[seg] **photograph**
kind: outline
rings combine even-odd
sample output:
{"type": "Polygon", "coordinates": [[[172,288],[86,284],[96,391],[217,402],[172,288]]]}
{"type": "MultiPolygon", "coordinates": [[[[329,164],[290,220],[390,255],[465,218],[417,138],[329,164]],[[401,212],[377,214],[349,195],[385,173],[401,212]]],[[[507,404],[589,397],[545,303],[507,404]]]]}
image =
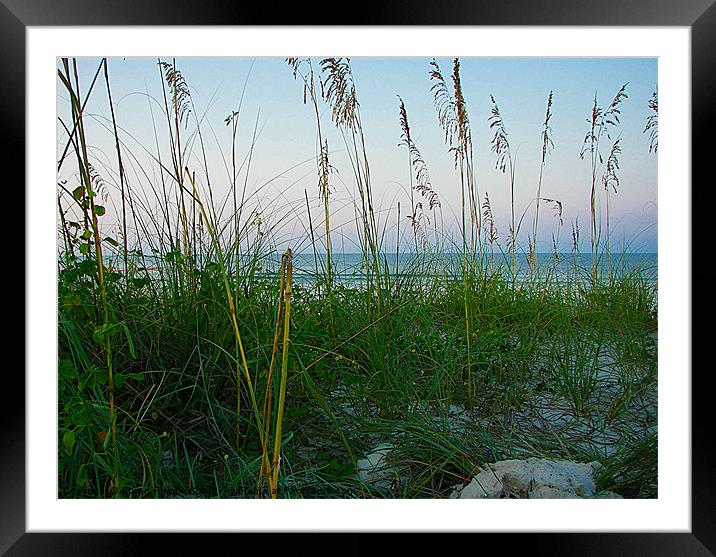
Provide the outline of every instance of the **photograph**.
{"type": "Polygon", "coordinates": [[[659,58],[634,56],[329,56],[60,56],[56,57],[55,214],[57,369],[57,498],[65,499],[659,499],[658,325],[659,189],[659,58]]]}
{"type": "Polygon", "coordinates": [[[539,3],[431,6],[417,3],[408,11],[383,3],[352,22],[308,21],[318,13],[298,6],[256,18],[224,1],[177,6],[157,0],[129,8],[120,3],[2,1],[6,145],[0,152],[7,170],[7,231],[26,254],[6,268],[7,302],[23,303],[24,320],[10,321],[9,356],[24,342],[24,374],[6,362],[0,500],[0,555],[141,555],[155,550],[192,553],[242,534],[285,534],[289,544],[364,554],[378,547],[374,534],[472,533],[530,555],[714,555],[714,533],[709,364],[700,357],[711,343],[710,189],[716,8],[713,0],[585,4],[554,0],[548,11],[539,3]],[[14,184],[24,184],[22,208],[14,211],[14,184]]]}

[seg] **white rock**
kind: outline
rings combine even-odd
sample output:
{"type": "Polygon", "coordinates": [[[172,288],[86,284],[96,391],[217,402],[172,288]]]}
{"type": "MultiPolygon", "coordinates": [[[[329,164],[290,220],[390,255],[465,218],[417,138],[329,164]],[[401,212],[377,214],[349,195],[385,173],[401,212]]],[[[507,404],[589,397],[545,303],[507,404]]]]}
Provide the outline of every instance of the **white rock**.
{"type": "Polygon", "coordinates": [[[530,458],[526,460],[512,460],[500,461],[481,470],[465,488],[453,491],[452,498],[499,498],[513,496],[533,498],[577,498],[594,497],[596,490],[594,476],[600,465],[596,462],[588,463],[577,463],[569,461],[556,461],[538,458],[530,458]]]}
{"type": "Polygon", "coordinates": [[[456,494],[456,498],[466,499],[485,498],[497,498],[501,493],[503,488],[503,484],[499,478],[490,470],[484,470],[479,473],[463,488],[456,494]]]}

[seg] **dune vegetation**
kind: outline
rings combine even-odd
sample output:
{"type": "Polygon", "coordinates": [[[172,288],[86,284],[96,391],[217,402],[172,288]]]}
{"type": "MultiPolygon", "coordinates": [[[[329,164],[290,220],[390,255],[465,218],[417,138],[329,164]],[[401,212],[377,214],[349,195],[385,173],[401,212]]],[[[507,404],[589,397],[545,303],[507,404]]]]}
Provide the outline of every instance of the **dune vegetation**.
{"type": "MultiPolygon", "coordinates": [[[[316,139],[315,173],[320,209],[311,211],[306,191],[307,251],[277,250],[270,218],[245,209],[247,190],[236,169],[252,156],[227,145],[227,163],[233,171],[226,198],[215,198],[209,170],[192,164],[207,148],[186,79],[173,60],[157,60],[164,96],[156,103],[164,108],[152,125],[165,128],[170,144],[149,146],[154,168],[142,168],[152,186],[137,188],[126,179],[126,165],[133,156],[116,121],[107,61],[103,59],[90,83],[80,83],[75,59],[61,59],[58,65],[58,94],[69,103],[70,121],[57,120],[63,136],[57,172],[74,166],[71,179],[58,181],[58,448],[60,497],[345,498],[439,498],[467,483],[486,462],[533,457],[600,463],[596,487],[628,497],[651,498],[657,496],[657,288],[655,260],[636,265],[626,254],[611,252],[609,211],[619,187],[620,115],[628,84],[604,104],[595,97],[580,155],[590,167],[591,182],[581,184],[592,215],[584,230],[575,222],[563,226],[574,242],[572,252],[535,253],[542,218],[562,220],[562,201],[542,197],[543,175],[552,147],[553,93],[546,98],[538,183],[515,184],[513,145],[497,99],[491,98],[491,150],[479,153],[484,164],[497,165],[512,193],[509,230],[497,232],[490,199],[480,188],[459,59],[448,69],[426,61],[436,114],[456,170],[454,187],[460,191],[459,236],[446,234],[439,197],[410,125],[408,106],[398,97],[395,108],[396,127],[410,178],[410,200],[396,207],[403,246],[385,242],[385,220],[376,204],[358,93],[349,58],[288,59],[287,86],[303,89],[304,109],[315,113],[316,139]],[[332,166],[325,126],[338,126],[350,156],[359,254],[340,251],[332,223],[332,166]],[[110,177],[93,162],[85,109],[88,99],[102,96],[112,110],[109,125],[115,139],[114,174],[110,177]],[[390,444],[379,482],[361,464],[379,445],[390,444]],[[116,235],[105,234],[102,224],[109,196],[120,209],[116,235]],[[515,186],[534,190],[532,210],[514,206],[515,186]],[[579,252],[579,235],[589,235],[590,253],[579,252]]],[[[654,153],[658,149],[657,92],[648,102],[654,114],[644,125],[654,153]]],[[[238,110],[222,122],[237,135],[238,110]]]]}

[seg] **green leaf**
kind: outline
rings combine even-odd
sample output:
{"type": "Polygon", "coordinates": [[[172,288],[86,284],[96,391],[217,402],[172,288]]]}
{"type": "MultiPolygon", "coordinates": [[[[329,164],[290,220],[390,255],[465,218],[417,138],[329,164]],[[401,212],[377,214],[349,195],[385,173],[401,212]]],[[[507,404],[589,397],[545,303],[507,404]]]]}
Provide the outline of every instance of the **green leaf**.
{"type": "Polygon", "coordinates": [[[84,254],[82,255],[87,255],[89,251],[89,247],[88,244],[84,244],[84,243],[79,246],[80,253],[84,254]]]}
{"type": "Polygon", "coordinates": [[[99,216],[103,216],[105,213],[105,209],[103,206],[99,205],[95,205],[94,207],[94,211],[95,215],[99,216]]]}
{"type": "Polygon", "coordinates": [[[144,381],[144,374],[140,373],[131,373],[133,374],[129,374],[129,377],[134,380],[140,381],[144,381]]]}
{"type": "Polygon", "coordinates": [[[77,370],[71,361],[64,359],[59,362],[59,375],[61,379],[70,379],[77,378],[78,374],[77,370]]]}
{"type": "Polygon", "coordinates": [[[110,237],[105,237],[104,239],[106,243],[107,243],[115,247],[118,247],[119,244],[112,238],[110,237]]]}
{"type": "Polygon", "coordinates": [[[105,451],[108,448],[111,438],[112,437],[110,432],[107,432],[107,433],[105,436],[102,446],[105,451]]]}
{"type": "Polygon", "coordinates": [[[81,238],[85,240],[89,240],[92,236],[92,231],[89,229],[85,229],[82,234],[81,237],[81,238]]]}
{"type": "Polygon", "coordinates": [[[74,432],[70,430],[66,432],[63,436],[63,444],[68,454],[72,455],[74,445],[76,440],[74,432]]]}
{"type": "Polygon", "coordinates": [[[76,485],[79,487],[84,487],[87,480],[87,464],[81,464],[78,470],[76,481],[76,485]]]}
{"type": "Polygon", "coordinates": [[[127,323],[122,322],[121,325],[126,336],[128,343],[129,350],[132,358],[136,358],[136,355],[134,346],[130,332],[126,324],[127,323]]]}
{"type": "Polygon", "coordinates": [[[93,340],[99,344],[107,338],[107,337],[112,336],[117,332],[117,327],[120,325],[116,323],[107,323],[95,328],[93,334],[93,340]]]}
{"type": "MultiPolygon", "coordinates": [[[[108,475],[113,475],[113,469],[111,465],[98,453],[94,453],[93,457],[94,459],[108,475]]],[[[106,449],[106,445],[108,445],[108,440],[111,436],[108,434],[105,439],[105,444],[104,448],[106,449]]]]}
{"type": "Polygon", "coordinates": [[[121,389],[123,387],[126,378],[125,375],[119,373],[114,375],[113,379],[115,388],[121,389]]]}
{"type": "Polygon", "coordinates": [[[83,186],[78,186],[78,187],[74,189],[72,193],[74,198],[79,201],[84,195],[85,191],[85,187],[83,186]]]}

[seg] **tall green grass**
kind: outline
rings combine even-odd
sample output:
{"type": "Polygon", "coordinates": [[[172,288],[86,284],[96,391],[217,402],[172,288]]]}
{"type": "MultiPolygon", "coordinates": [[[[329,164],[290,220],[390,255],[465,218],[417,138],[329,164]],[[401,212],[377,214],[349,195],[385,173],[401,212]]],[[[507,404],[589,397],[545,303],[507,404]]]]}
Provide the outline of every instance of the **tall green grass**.
{"type": "MultiPolygon", "coordinates": [[[[542,197],[542,175],[551,138],[551,92],[542,131],[542,154],[536,196],[520,215],[512,194],[511,225],[503,250],[488,197],[478,191],[471,129],[456,58],[449,85],[435,59],[428,67],[437,116],[454,162],[462,204],[457,238],[445,231],[439,196],[412,133],[405,104],[400,98],[395,133],[407,151],[410,204],[409,225],[402,229],[413,257],[399,270],[400,234],[394,255],[385,241],[388,220],[376,205],[355,79],[348,58],[323,58],[315,71],[312,60],[289,58],[288,69],[303,84],[304,101],[314,112],[318,140],[315,161],[322,216],[315,225],[306,191],[306,236],[293,239],[293,248],[312,246],[317,273],[306,281],[293,280],[291,250],[279,258],[277,231],[296,211],[265,195],[259,205],[252,202],[269,190],[246,191],[257,130],[245,155],[236,151],[241,106],[226,118],[231,134],[226,178],[210,174],[203,123],[184,75],[174,61],[156,61],[164,98],[150,100],[155,146],[141,146],[151,163],[142,167],[114,111],[107,60],[101,61],[94,78],[104,75],[111,120],[103,123],[116,144],[116,169],[93,161],[84,108],[98,88],[79,83],[76,61],[63,60],[57,74],[73,119],[60,122],[68,143],[57,170],[74,159],[77,180],[58,183],[59,291],[59,480],[61,497],[302,497],[443,497],[485,462],[524,455],[598,459],[606,464],[599,483],[632,496],[654,496],[655,468],[629,451],[635,438],[650,464],[656,461],[655,431],[639,425],[637,406],[655,395],[656,371],[657,288],[645,269],[625,272],[598,240],[596,183],[614,189],[618,161],[598,166],[600,134],[612,129],[624,93],[602,114],[598,106],[585,146],[592,165],[592,269],[580,269],[578,224],[574,222],[572,270],[565,285],[557,279],[557,240],[548,264],[535,264],[540,202],[552,203],[561,222],[561,202],[542,197]],[[345,282],[336,266],[328,143],[323,131],[327,116],[342,134],[358,196],[353,200],[363,267],[360,283],[345,282]],[[537,400],[563,404],[574,420],[596,420],[603,432],[618,422],[624,433],[608,454],[587,443],[590,436],[549,434],[530,425],[527,412],[537,400]],[[391,492],[359,481],[357,460],[384,439],[400,440],[389,459],[400,471],[391,492]],[[519,229],[531,206],[535,211],[528,246],[529,280],[516,281],[519,229]],[[103,202],[121,202],[121,221],[114,236],[102,233],[103,202]],[[468,424],[459,430],[450,420],[456,406],[467,409],[468,424]],[[215,198],[217,183],[228,185],[226,197],[215,198]],[[599,257],[610,258],[605,277],[599,257]],[[129,164],[138,170],[130,181],[126,170],[129,164]]],[[[501,116],[494,103],[492,125],[498,139],[497,159],[509,167],[512,193],[516,182],[501,116]]]]}

